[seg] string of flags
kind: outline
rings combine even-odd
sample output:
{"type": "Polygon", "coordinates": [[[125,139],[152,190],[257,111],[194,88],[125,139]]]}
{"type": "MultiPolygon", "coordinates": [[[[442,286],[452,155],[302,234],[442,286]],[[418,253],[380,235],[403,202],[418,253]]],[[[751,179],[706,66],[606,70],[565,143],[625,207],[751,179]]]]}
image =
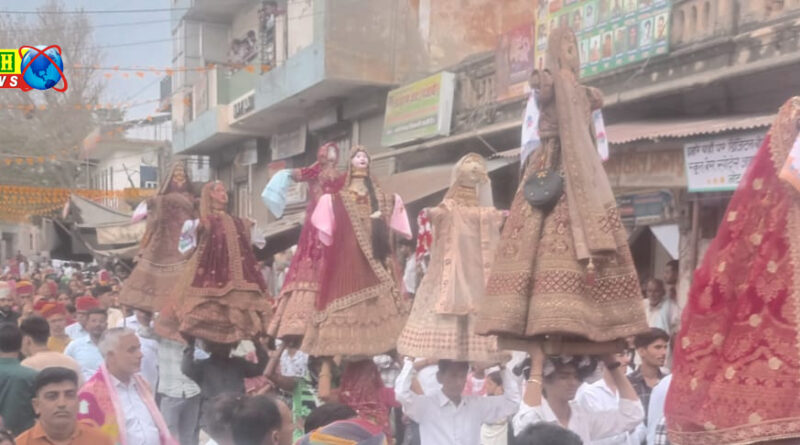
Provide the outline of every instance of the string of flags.
{"type": "Polygon", "coordinates": [[[26,165],[28,166],[32,166],[44,164],[46,162],[53,162],[57,161],[57,155],[41,156],[26,156],[4,155],[0,155],[3,159],[2,161],[4,165],[8,167],[13,165],[22,166],[26,165]]]}
{"type": "Polygon", "coordinates": [[[60,211],[68,200],[70,195],[74,194],[90,200],[97,201],[108,199],[141,200],[152,196],[156,193],[156,189],[143,189],[135,188],[111,191],[92,189],[76,189],[5,185],[0,185],[0,220],[22,222],[33,216],[45,216],[60,211]]]}

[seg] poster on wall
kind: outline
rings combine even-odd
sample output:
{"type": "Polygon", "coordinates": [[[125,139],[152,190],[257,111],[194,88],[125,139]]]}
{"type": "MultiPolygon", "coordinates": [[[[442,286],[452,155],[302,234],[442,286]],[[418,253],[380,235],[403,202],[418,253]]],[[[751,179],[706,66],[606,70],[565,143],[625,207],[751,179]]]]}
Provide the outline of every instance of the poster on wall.
{"type": "Polygon", "coordinates": [[[576,32],[581,62],[581,76],[591,76],[656,56],[668,54],[669,48],[669,35],[671,2],[667,0],[541,0],[537,13],[536,42],[537,59],[536,66],[540,68],[544,67],[544,56],[550,30],[560,26],[569,26],[576,32]]]}
{"type": "Polygon", "coordinates": [[[738,185],[748,165],[757,152],[765,136],[765,132],[761,131],[744,134],[693,141],[685,144],[684,149],[689,192],[734,191],[738,185]]]}
{"type": "Polygon", "coordinates": [[[228,63],[230,66],[230,72],[232,73],[237,71],[257,57],[258,53],[257,36],[255,30],[248,30],[244,35],[239,38],[235,38],[231,40],[228,56],[228,63]]]}
{"type": "Polygon", "coordinates": [[[535,56],[534,25],[530,23],[511,30],[501,35],[495,52],[496,70],[496,80],[497,100],[503,100],[525,96],[529,90],[528,81],[535,64],[535,56]]]}

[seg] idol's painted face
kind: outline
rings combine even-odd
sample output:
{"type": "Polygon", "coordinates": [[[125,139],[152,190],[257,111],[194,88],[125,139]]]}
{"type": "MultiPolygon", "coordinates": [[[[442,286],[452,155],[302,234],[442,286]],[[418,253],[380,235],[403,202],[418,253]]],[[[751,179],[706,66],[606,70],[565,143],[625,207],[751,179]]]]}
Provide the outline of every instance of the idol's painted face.
{"type": "Polygon", "coordinates": [[[351,161],[352,166],[356,168],[364,169],[368,168],[369,164],[369,158],[367,154],[362,151],[358,151],[353,157],[351,161]]]}
{"type": "Polygon", "coordinates": [[[338,158],[337,150],[333,147],[329,147],[327,153],[327,160],[331,163],[336,163],[336,162],[338,158]]]}
{"type": "Polygon", "coordinates": [[[184,168],[182,165],[178,165],[175,169],[172,176],[172,181],[176,186],[181,187],[186,183],[186,173],[184,168]]]}
{"type": "Polygon", "coordinates": [[[485,181],[487,176],[485,165],[478,159],[474,157],[471,157],[464,160],[459,167],[458,173],[459,183],[464,186],[473,187],[485,181]]]}
{"type": "Polygon", "coordinates": [[[226,204],[228,203],[228,196],[225,187],[222,183],[217,183],[213,188],[211,194],[212,199],[219,203],[226,204]]]}

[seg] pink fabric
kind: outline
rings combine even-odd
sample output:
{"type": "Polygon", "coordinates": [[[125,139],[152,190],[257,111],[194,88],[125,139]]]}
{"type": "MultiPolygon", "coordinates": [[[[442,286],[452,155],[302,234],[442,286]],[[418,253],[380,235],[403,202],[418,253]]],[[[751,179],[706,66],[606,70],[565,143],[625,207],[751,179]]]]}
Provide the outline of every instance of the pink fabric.
{"type": "MultiPolygon", "coordinates": [[[[78,420],[89,419],[93,421],[118,444],[127,445],[124,416],[113,381],[104,363],[97,372],[81,389],[79,396],[81,407],[78,414],[78,420]]],[[[158,408],[155,404],[155,400],[146,382],[138,374],[133,377],[136,383],[137,392],[148,409],[159,432],[162,445],[179,445],[177,441],[172,437],[158,408]]]]}
{"type": "Polygon", "coordinates": [[[330,247],[333,243],[333,236],[335,229],[335,218],[333,208],[333,199],[331,194],[325,194],[320,198],[311,218],[311,222],[318,231],[319,240],[326,246],[330,247]]]}
{"type": "Polygon", "coordinates": [[[462,395],[469,396],[486,396],[487,392],[486,381],[488,380],[488,376],[481,381],[481,379],[476,379],[474,373],[470,372],[467,377],[464,390],[462,395]]]}
{"type": "MultiPolygon", "coordinates": [[[[317,229],[319,233],[319,238],[322,243],[329,247],[333,242],[333,234],[335,230],[335,220],[333,206],[332,195],[327,194],[321,197],[315,209],[311,219],[312,223],[317,229]]],[[[390,228],[394,230],[407,239],[412,239],[413,235],[411,229],[406,209],[400,195],[395,195],[395,202],[393,212],[390,219],[390,228]]]]}
{"type": "Polygon", "coordinates": [[[405,238],[410,240],[413,236],[412,234],[408,216],[402,199],[399,195],[395,194],[395,202],[393,212],[390,221],[390,227],[405,238]]]}

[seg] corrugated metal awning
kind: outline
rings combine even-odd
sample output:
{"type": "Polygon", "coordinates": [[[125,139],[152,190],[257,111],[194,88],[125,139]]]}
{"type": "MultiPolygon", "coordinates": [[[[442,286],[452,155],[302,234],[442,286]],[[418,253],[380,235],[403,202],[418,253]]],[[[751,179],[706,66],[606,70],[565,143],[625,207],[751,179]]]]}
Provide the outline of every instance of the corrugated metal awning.
{"type": "Polygon", "coordinates": [[[769,114],[718,116],[720,117],[631,121],[606,126],[610,144],[623,144],[643,140],[653,140],[718,134],[730,131],[755,129],[769,127],[773,122],[776,116],[773,112],[769,114]]]}

